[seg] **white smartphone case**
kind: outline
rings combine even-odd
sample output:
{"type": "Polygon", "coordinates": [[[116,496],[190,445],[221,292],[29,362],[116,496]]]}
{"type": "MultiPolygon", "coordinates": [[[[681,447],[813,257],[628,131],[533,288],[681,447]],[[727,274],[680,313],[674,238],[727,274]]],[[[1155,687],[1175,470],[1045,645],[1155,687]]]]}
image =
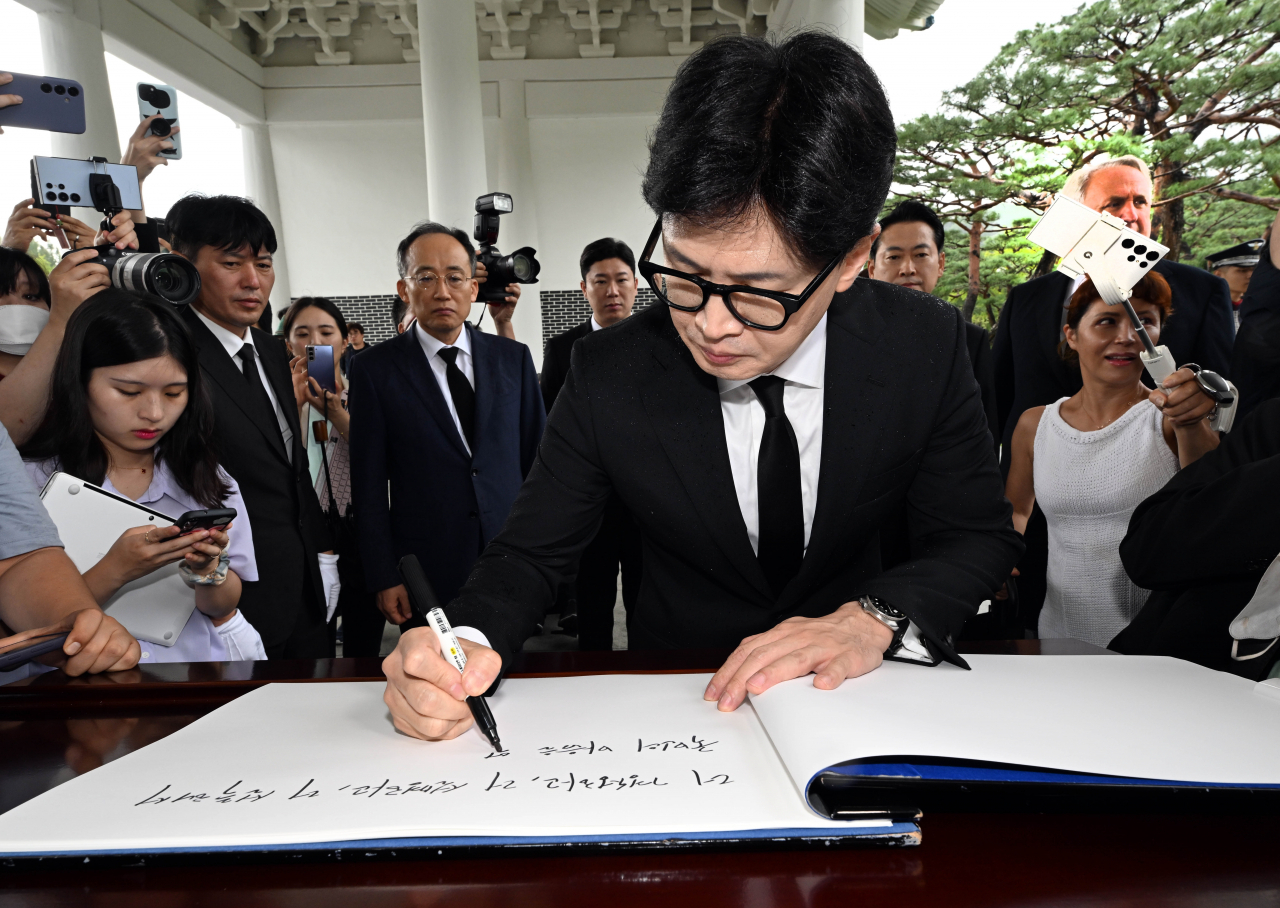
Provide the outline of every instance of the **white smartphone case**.
{"type": "MultiPolygon", "coordinates": [[[[57,529],[67,554],[82,573],[100,561],[125,530],[142,526],[166,527],[173,525],[174,519],[63,472],[54,472],[41,490],[41,498],[57,529]]],[[[103,608],[137,638],[162,646],[170,646],[175,643],[195,608],[194,594],[181,579],[177,563],[155,571],[122,587],[103,608]]]]}

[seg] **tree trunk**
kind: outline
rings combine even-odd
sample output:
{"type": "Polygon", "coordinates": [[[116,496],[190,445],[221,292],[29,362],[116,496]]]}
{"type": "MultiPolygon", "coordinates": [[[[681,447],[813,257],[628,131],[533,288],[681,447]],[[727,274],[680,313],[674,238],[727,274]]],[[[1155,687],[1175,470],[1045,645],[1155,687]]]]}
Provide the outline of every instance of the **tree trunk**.
{"type": "Polygon", "coordinates": [[[975,220],[968,228],[969,240],[968,289],[962,313],[966,321],[971,321],[980,289],[980,268],[981,240],[983,232],[983,223],[975,220]]]}
{"type": "Polygon", "coordinates": [[[1045,250],[1039,262],[1031,275],[1032,280],[1052,273],[1057,266],[1058,262],[1058,257],[1052,252],[1045,250]]]}
{"type": "MultiPolygon", "coordinates": [[[[1183,238],[1185,227],[1184,199],[1178,199],[1156,209],[1152,218],[1152,238],[1168,247],[1170,251],[1166,257],[1169,261],[1180,261],[1181,257],[1190,251],[1183,238]]],[[[1173,162],[1164,161],[1159,164],[1159,175],[1153,190],[1156,200],[1178,194],[1178,185],[1187,179],[1182,166],[1173,162]]]]}

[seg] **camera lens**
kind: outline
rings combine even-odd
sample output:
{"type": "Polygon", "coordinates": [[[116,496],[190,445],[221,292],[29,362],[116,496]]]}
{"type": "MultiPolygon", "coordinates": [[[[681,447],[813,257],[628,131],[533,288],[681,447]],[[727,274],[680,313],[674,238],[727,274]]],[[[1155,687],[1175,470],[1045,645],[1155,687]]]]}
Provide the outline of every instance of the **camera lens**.
{"type": "Polygon", "coordinates": [[[57,85],[54,89],[54,92],[59,95],[63,95],[66,91],[65,87],[61,85],[57,85]]]}
{"type": "Polygon", "coordinates": [[[61,192],[57,194],[60,201],[69,201],[69,197],[67,193],[61,192]]]}
{"type": "Polygon", "coordinates": [[[79,95],[79,89],[73,86],[72,86],[67,89],[67,92],[70,96],[75,97],[79,95]]]}
{"type": "Polygon", "coordinates": [[[160,253],[149,263],[145,273],[144,286],[146,290],[174,304],[186,304],[192,302],[199,293],[200,285],[198,273],[188,261],[172,254],[160,253]]]}
{"type": "Polygon", "coordinates": [[[71,201],[78,202],[82,199],[78,193],[71,193],[70,196],[71,201]]]}
{"type": "Polygon", "coordinates": [[[533,271],[530,261],[528,257],[520,254],[512,255],[512,269],[517,282],[522,283],[526,283],[530,281],[533,271]]]}
{"type": "Polygon", "coordinates": [[[41,84],[40,88],[43,93],[52,93],[53,89],[52,85],[46,82],[41,84]]]}
{"type": "Polygon", "coordinates": [[[49,201],[56,201],[57,195],[54,191],[46,191],[46,199],[49,201]]]}

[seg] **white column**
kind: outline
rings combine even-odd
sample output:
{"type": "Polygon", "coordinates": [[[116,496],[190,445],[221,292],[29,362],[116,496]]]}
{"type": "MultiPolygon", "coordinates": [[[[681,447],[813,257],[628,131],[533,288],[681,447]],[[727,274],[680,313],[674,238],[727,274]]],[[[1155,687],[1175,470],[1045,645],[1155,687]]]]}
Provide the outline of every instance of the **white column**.
{"type": "Polygon", "coordinates": [[[433,220],[471,232],[475,198],[483,194],[487,180],[480,85],[476,14],[474,0],[417,0],[428,196],[427,209],[433,220]]]}
{"type": "MultiPolygon", "coordinates": [[[[496,185],[490,186],[488,190],[505,192],[513,196],[514,204],[513,212],[502,218],[498,248],[505,253],[524,246],[539,247],[539,236],[528,123],[525,107],[525,83],[521,80],[500,80],[499,85],[499,155],[496,185]]],[[[513,317],[513,326],[518,340],[531,348],[536,367],[540,368],[542,349],[542,321],[538,285],[527,285],[522,288],[521,300],[513,317]]]]}
{"type": "Polygon", "coordinates": [[[44,62],[44,74],[77,80],[83,86],[87,128],[84,134],[51,133],[53,156],[83,159],[98,155],[112,162],[120,161],[121,151],[106,69],[98,0],[69,0],[64,4],[40,12],[38,17],[44,62]]]}
{"type": "Polygon", "coordinates": [[[796,28],[817,27],[828,29],[860,51],[863,47],[865,24],[864,0],[791,0],[785,11],[781,3],[777,9],[784,15],[770,17],[770,30],[784,33],[796,28]]]}
{"type": "Polygon", "coordinates": [[[246,190],[249,196],[271,221],[276,233],[277,249],[273,257],[275,282],[270,299],[273,312],[272,328],[291,300],[291,291],[284,233],[275,168],[268,126],[263,124],[241,124],[246,190]]]}

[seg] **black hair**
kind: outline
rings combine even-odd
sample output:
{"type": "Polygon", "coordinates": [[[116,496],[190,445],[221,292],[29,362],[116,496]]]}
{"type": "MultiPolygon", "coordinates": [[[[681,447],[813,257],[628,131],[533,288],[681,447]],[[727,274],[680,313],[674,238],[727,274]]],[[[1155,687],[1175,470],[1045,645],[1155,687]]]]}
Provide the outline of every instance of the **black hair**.
{"type": "Polygon", "coordinates": [[[349,327],[343,315],[336,305],[329,298],[304,296],[294,301],[283,315],[281,326],[281,333],[287,342],[295,320],[300,312],[307,308],[313,307],[320,309],[333,317],[339,333],[345,338],[349,327]]]}
{"type": "Polygon", "coordinates": [[[176,308],[152,296],[109,287],[82,304],[71,316],[54,366],[49,407],[37,429],[20,450],[24,459],[42,461],[56,458],[61,470],[93,484],[102,485],[109,465],[107,452],[95,431],[89,409],[87,389],[93,370],[170,355],[187,371],[188,401],[184,411],[155,449],[155,460],[166,464],[178,485],[204,507],[219,507],[231,490],[220,474],[214,444],[214,409],[203,382],[195,345],[176,308]]]}
{"type": "Polygon", "coordinates": [[[941,220],[933,210],[922,203],[912,200],[905,200],[897,205],[891,212],[879,221],[882,233],[872,244],[870,255],[873,260],[876,256],[884,230],[891,226],[901,223],[923,223],[930,228],[934,236],[936,250],[940,255],[944,250],[944,228],[941,220]]]}
{"type": "Polygon", "coordinates": [[[346,333],[349,334],[357,331],[363,334],[365,330],[362,324],[358,322],[352,321],[347,323],[347,329],[346,333]]]}
{"type": "Polygon", "coordinates": [[[169,241],[175,251],[193,261],[202,248],[211,246],[220,251],[235,252],[247,246],[257,255],[264,249],[273,255],[277,248],[276,234],[269,218],[248,199],[229,195],[205,196],[194,192],[178,200],[169,210],[165,219],[171,237],[169,241]]]}
{"type": "Polygon", "coordinates": [[[641,187],[645,201],[658,216],[673,215],[703,227],[741,220],[757,209],[769,217],[799,259],[820,268],[868,235],[888,193],[895,161],[896,131],[884,91],[874,72],[854,48],[829,33],[803,31],[781,40],[744,36],[725,36],[711,41],[680,64],[649,145],[650,161],[641,187]]]}
{"type": "Polygon", "coordinates": [[[601,261],[616,258],[624,262],[634,275],[635,271],[635,257],[630,247],[621,240],[607,237],[594,241],[585,247],[580,257],[580,271],[584,280],[591,266],[601,261]]]}
{"type": "Polygon", "coordinates": [[[36,261],[23,251],[9,247],[0,246],[0,296],[6,296],[15,291],[20,272],[25,272],[35,287],[37,295],[42,299],[48,308],[51,304],[50,286],[47,277],[36,261]]]}
{"type": "Polygon", "coordinates": [[[393,300],[392,305],[392,330],[395,331],[402,321],[408,309],[407,303],[397,295],[393,300]]]}
{"type": "Polygon", "coordinates": [[[397,248],[397,262],[398,272],[401,278],[407,277],[408,271],[408,253],[414,242],[425,235],[442,234],[450,236],[459,242],[467,253],[473,274],[476,266],[476,251],[469,236],[460,229],[447,227],[435,222],[425,221],[417,224],[411,231],[400,243],[397,248]]]}

